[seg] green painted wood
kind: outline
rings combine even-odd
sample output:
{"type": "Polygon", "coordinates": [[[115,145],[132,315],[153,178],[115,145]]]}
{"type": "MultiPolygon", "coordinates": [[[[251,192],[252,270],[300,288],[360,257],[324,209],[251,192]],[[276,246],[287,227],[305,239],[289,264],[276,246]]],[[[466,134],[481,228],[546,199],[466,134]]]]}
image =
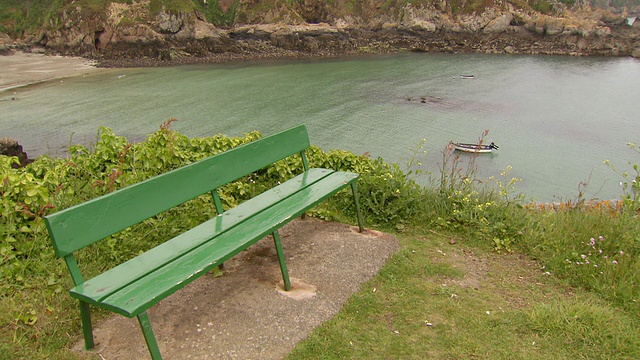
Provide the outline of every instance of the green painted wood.
{"type": "Polygon", "coordinates": [[[303,167],[305,171],[308,171],[309,169],[308,161],[306,156],[305,151],[301,151],[300,154],[303,163],[303,167]]]}
{"type": "Polygon", "coordinates": [[[283,249],[278,230],[276,229],[272,234],[276,250],[281,271],[283,277],[283,281],[284,289],[287,291],[291,290],[291,285],[287,267],[284,253],[283,249]]]}
{"type": "Polygon", "coordinates": [[[66,264],[70,272],[73,281],[75,285],[77,285],[83,283],[84,281],[83,277],[80,271],[76,260],[73,254],[69,254],[64,257],[64,259],[66,264]]]}
{"type": "Polygon", "coordinates": [[[291,155],[305,150],[310,145],[305,125],[301,125],[290,129],[255,141],[155,177],[92,200],[44,217],[57,256],[62,257],[126,228],[230,182],[291,155]]]}
{"type": "Polygon", "coordinates": [[[83,335],[85,344],[85,348],[88,350],[95,346],[93,336],[92,330],[91,313],[89,304],[80,300],[80,305],[81,319],[83,330],[83,335]]]}
{"type": "Polygon", "coordinates": [[[162,360],[162,357],[149,320],[146,311],[142,313],[137,315],[138,320],[149,351],[151,356],[152,360],[162,360]]]}
{"type": "Polygon", "coordinates": [[[357,182],[352,182],[351,184],[352,194],[354,198],[354,201],[356,209],[356,213],[359,230],[360,234],[361,233],[365,232],[361,215],[359,202],[357,188],[357,182]]]}
{"type": "Polygon", "coordinates": [[[215,190],[211,190],[211,193],[214,201],[214,205],[216,209],[216,211],[218,215],[223,213],[224,211],[222,204],[222,202],[218,192],[217,189],[213,189],[215,190]]]}
{"type": "Polygon", "coordinates": [[[70,291],[72,296],[86,301],[95,303],[99,301],[99,306],[129,317],[139,314],[207,272],[259,240],[268,235],[314,206],[357,180],[358,175],[353,173],[335,172],[315,183],[310,187],[306,187],[249,218],[240,226],[235,226],[193,250],[188,252],[121,289],[107,297],[98,300],[86,298],[86,293],[78,292],[76,287],[70,291]]]}
{"type": "MultiPolygon", "coordinates": [[[[90,302],[96,303],[121,288],[133,282],[185,253],[193,250],[213,237],[241,224],[253,215],[294,194],[301,189],[311,186],[326,177],[332,174],[333,170],[323,169],[313,169],[300,175],[241,204],[206,222],[195,227],[189,231],[179,235],[142,254],[76,286],[72,291],[80,298],[90,302]]],[[[353,173],[344,173],[350,178],[358,175],[353,173]]]]}

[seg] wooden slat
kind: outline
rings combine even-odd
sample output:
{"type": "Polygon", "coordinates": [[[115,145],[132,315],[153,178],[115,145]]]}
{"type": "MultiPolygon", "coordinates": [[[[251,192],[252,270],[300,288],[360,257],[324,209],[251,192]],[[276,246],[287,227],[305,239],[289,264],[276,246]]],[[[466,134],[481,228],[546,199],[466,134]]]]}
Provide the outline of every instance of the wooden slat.
{"type": "Polygon", "coordinates": [[[300,175],[233,208],[220,215],[141,254],[136,257],[113,268],[75,287],[73,291],[84,298],[97,302],[123,287],[131,283],[189,251],[225,231],[239,224],[275,203],[320,180],[334,171],[326,169],[313,169],[300,175]]]}
{"type": "MultiPolygon", "coordinates": [[[[249,246],[303,213],[325,199],[331,196],[357,179],[358,174],[343,172],[335,172],[317,182],[313,186],[304,188],[243,222],[241,226],[236,226],[221,234],[213,240],[206,243],[189,252],[133,283],[104,299],[97,305],[126,316],[132,317],[144,311],[161,300],[230,258],[249,246]]],[[[91,302],[95,300],[85,298],[83,295],[72,290],[72,296],[91,302]]]]}
{"type": "Polygon", "coordinates": [[[310,146],[305,125],[301,125],[271,136],[266,137],[144,181],[45,217],[46,224],[53,242],[56,255],[62,257],[153,216],[198,196],[267,166],[286,157],[304,150],[310,146]]]}

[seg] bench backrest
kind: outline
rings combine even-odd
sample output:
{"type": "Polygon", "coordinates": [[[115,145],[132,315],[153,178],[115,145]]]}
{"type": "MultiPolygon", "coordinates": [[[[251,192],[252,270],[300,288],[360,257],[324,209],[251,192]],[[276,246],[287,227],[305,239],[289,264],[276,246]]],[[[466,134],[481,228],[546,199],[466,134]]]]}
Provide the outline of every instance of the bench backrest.
{"type": "Polygon", "coordinates": [[[310,146],[307,131],[303,124],[293,128],[240,146],[113,192],[44,217],[58,259],[67,256],[78,250],[169,209],[267,166],[296,153],[301,153],[304,157],[304,150],[310,146]]]}

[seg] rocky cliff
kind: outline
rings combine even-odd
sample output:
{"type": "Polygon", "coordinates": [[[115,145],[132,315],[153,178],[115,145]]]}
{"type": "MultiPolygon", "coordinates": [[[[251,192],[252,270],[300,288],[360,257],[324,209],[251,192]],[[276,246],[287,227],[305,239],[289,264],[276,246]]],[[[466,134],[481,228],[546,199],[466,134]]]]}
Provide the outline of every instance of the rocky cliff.
{"type": "Polygon", "coordinates": [[[281,1],[239,0],[199,0],[177,9],[149,0],[106,3],[104,10],[89,9],[79,5],[67,6],[36,31],[23,34],[14,40],[0,34],[0,52],[19,46],[37,46],[61,53],[86,56],[122,64],[165,62],[182,63],[234,58],[324,56],[358,53],[374,53],[404,51],[505,53],[629,56],[640,57],[640,21],[629,26],[626,12],[616,14],[577,3],[570,9],[564,3],[552,2],[541,12],[523,2],[496,0],[483,2],[462,0],[418,1],[413,2],[372,0],[358,1],[335,0],[330,7],[328,1],[312,0],[281,1]],[[211,9],[216,10],[217,16],[211,16],[211,9]]]}

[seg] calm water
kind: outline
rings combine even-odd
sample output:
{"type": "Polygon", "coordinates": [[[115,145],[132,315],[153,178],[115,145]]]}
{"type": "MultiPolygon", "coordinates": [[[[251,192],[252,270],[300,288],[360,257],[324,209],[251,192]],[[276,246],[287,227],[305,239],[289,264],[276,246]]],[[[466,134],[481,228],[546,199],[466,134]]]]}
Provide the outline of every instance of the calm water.
{"type": "Polygon", "coordinates": [[[597,58],[473,55],[406,54],[399,55],[302,62],[251,63],[138,69],[116,69],[99,74],[56,81],[0,94],[0,137],[17,138],[31,156],[47,153],[58,156],[70,142],[88,144],[94,142],[98,127],[106,126],[134,141],[142,139],[170,117],[179,118],[172,128],[192,137],[218,134],[240,135],[255,129],[267,135],[303,122],[308,125],[312,142],[326,150],[337,148],[384,157],[388,161],[405,164],[424,137],[427,154],[418,157],[428,171],[437,172],[442,150],[449,141],[474,142],[484,130],[489,130],[488,140],[500,145],[498,153],[479,157],[480,178],[498,174],[510,164],[513,168],[509,176],[523,178],[517,190],[536,200],[549,201],[576,197],[579,182],[589,182],[587,197],[618,198],[621,193],[620,178],[602,162],[607,159],[625,171],[630,170],[628,162],[640,163],[639,157],[626,146],[627,142],[640,142],[640,61],[629,58],[597,58]],[[476,79],[460,79],[458,74],[474,74],[476,79]]]}

